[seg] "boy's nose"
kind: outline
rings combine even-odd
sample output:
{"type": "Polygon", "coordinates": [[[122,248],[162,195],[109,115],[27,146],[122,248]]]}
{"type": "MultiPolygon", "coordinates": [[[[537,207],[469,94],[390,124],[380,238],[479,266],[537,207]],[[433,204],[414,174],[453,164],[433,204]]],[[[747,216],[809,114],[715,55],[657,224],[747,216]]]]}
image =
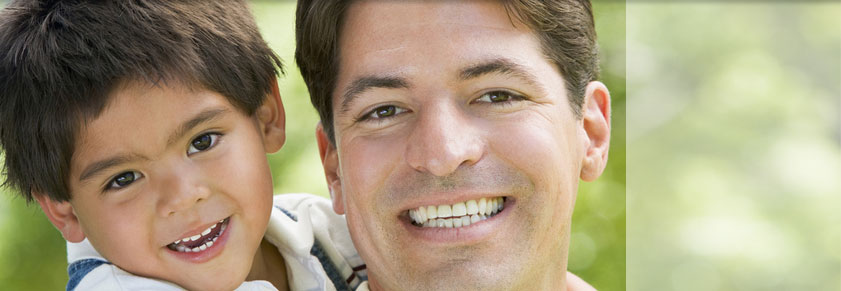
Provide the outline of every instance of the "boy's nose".
{"type": "Polygon", "coordinates": [[[160,216],[167,217],[192,209],[199,202],[208,198],[211,192],[207,185],[203,183],[198,175],[189,171],[180,171],[180,173],[174,173],[163,179],[159,190],[160,196],[158,204],[158,211],[160,216]]]}

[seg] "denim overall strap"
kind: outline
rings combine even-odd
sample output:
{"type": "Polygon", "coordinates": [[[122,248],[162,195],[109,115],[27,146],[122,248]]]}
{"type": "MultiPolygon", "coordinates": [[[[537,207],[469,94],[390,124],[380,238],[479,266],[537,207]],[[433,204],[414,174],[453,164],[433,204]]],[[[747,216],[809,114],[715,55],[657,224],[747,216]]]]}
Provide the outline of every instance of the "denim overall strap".
{"type": "Polygon", "coordinates": [[[68,267],[68,271],[69,279],[66,287],[66,291],[73,291],[84,277],[91,271],[96,268],[103,264],[111,264],[103,260],[95,259],[84,259],[71,263],[68,267]]]}

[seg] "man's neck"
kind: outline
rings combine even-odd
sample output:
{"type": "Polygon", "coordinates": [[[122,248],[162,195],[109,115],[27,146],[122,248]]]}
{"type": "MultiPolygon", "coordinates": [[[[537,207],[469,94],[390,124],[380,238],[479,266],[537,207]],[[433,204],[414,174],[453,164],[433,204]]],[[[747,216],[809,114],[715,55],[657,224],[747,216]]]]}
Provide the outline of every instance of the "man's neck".
{"type": "Polygon", "coordinates": [[[252,268],[246,279],[247,280],[264,280],[269,282],[273,285],[280,291],[289,290],[284,259],[276,247],[264,239],[261,243],[256,253],[252,264],[252,268]]]}

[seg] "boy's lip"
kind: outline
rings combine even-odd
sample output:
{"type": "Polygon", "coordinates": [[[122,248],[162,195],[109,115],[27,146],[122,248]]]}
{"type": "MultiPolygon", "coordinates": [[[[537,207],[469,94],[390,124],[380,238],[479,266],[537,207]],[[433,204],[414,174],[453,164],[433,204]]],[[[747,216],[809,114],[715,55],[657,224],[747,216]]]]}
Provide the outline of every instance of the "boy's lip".
{"type": "Polygon", "coordinates": [[[196,235],[200,235],[205,230],[221,222],[226,219],[231,217],[225,217],[211,222],[200,225],[195,227],[190,230],[183,233],[171,241],[165,243],[168,245],[178,240],[195,236],[196,235]]]}
{"type": "Polygon", "coordinates": [[[200,250],[196,252],[184,252],[173,250],[169,245],[162,247],[168,252],[180,259],[182,259],[192,263],[202,263],[210,260],[219,255],[224,248],[232,230],[232,223],[231,225],[232,216],[224,219],[220,226],[221,230],[217,237],[213,241],[212,245],[203,250],[200,250]]]}

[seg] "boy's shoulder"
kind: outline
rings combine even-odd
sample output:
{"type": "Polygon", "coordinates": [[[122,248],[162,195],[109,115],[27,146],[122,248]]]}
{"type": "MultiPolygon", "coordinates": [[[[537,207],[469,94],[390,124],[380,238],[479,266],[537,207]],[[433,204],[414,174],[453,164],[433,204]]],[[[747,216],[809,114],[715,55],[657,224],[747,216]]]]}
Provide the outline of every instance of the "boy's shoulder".
{"type": "MultiPolygon", "coordinates": [[[[72,262],[68,268],[69,279],[66,290],[170,290],[184,290],[174,284],[164,281],[133,275],[102,259],[88,258],[72,262]]],[[[85,241],[79,244],[84,244],[88,241],[85,241]]]]}
{"type": "MultiPolygon", "coordinates": [[[[132,274],[105,260],[93,247],[87,240],[77,243],[68,243],[67,246],[69,263],[68,270],[69,279],[67,286],[67,291],[78,290],[143,290],[180,291],[184,289],[173,283],[132,274]]],[[[238,287],[236,291],[278,290],[267,281],[247,281],[238,287]]]]}

